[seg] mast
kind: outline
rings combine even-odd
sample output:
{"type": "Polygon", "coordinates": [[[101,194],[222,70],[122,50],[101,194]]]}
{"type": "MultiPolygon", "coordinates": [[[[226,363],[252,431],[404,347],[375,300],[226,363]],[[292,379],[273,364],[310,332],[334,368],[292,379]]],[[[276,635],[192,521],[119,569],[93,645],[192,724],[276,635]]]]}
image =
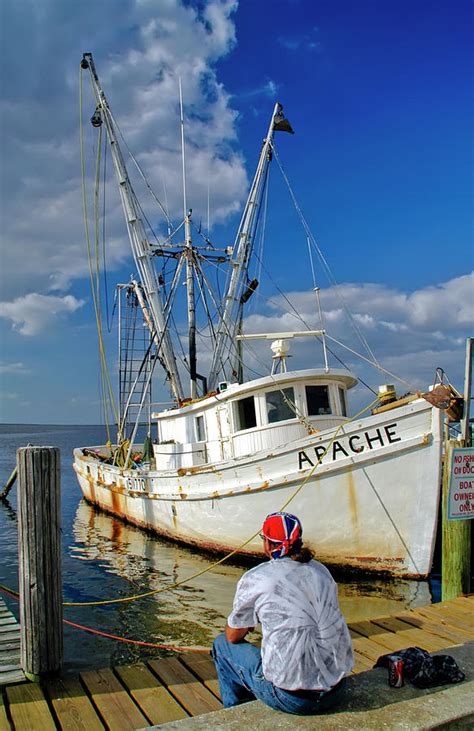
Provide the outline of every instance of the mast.
{"type": "MultiPolygon", "coordinates": [[[[105,123],[109,140],[129,237],[135,262],[146,296],[153,322],[149,324],[151,334],[155,341],[165,367],[173,394],[179,402],[184,396],[175,356],[164,312],[161,287],[158,281],[153,262],[153,255],[140,214],[138,202],[129,178],[123,157],[119,146],[112,114],[99,81],[91,53],[84,53],[81,65],[83,69],[89,68],[98,108],[105,123]]],[[[96,124],[102,123],[99,118],[96,124]]]]}
{"type": "Polygon", "coordinates": [[[258,219],[258,214],[267,171],[272,155],[272,144],[274,131],[286,131],[293,133],[291,126],[283,115],[283,107],[277,102],[274,108],[267,135],[264,141],[256,171],[237,233],[234,246],[235,256],[231,263],[232,268],[223,311],[216,334],[216,344],[209,377],[209,389],[214,390],[217,386],[220,372],[225,376],[225,355],[235,348],[235,339],[242,301],[242,292],[245,282],[248,265],[258,219]]]}

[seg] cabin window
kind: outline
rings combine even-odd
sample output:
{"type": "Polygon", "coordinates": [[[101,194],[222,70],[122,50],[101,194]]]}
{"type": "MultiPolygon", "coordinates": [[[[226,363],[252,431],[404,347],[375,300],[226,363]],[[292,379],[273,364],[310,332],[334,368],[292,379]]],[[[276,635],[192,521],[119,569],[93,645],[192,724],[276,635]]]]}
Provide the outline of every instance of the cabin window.
{"type": "Polygon", "coordinates": [[[268,422],[273,423],[294,418],[295,418],[294,395],[293,387],[265,393],[268,422]]]}
{"type": "Polygon", "coordinates": [[[257,423],[255,405],[254,397],[252,396],[237,400],[235,406],[236,427],[238,432],[239,431],[256,427],[257,423]]]}
{"type": "Polygon", "coordinates": [[[328,387],[326,386],[307,385],[305,388],[308,412],[308,416],[322,415],[331,414],[331,409],[329,399],[328,387]]]}
{"type": "Polygon", "coordinates": [[[206,434],[204,416],[200,415],[195,418],[196,441],[201,442],[206,440],[206,434]]]}
{"type": "Polygon", "coordinates": [[[340,387],[338,389],[339,393],[339,397],[341,409],[341,413],[343,416],[347,416],[347,411],[346,394],[344,389],[340,387]]]}

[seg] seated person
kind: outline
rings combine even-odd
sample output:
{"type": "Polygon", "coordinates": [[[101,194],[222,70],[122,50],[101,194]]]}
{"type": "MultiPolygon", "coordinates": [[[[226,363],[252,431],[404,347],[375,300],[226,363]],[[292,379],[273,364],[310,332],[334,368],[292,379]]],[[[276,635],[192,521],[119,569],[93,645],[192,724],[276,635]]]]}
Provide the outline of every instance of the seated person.
{"type": "Polygon", "coordinates": [[[345,683],[344,677],[354,665],[350,634],[338,604],[337,586],[327,568],[315,560],[311,551],[302,545],[302,525],[296,516],[282,512],[269,514],[262,527],[263,549],[269,560],[246,572],[238,582],[232,612],[228,618],[225,632],[214,640],[212,653],[217,671],[223,705],[227,708],[257,698],[274,709],[300,715],[313,714],[327,709],[339,700],[345,683]],[[261,650],[243,639],[260,621],[263,635],[261,650]]]}

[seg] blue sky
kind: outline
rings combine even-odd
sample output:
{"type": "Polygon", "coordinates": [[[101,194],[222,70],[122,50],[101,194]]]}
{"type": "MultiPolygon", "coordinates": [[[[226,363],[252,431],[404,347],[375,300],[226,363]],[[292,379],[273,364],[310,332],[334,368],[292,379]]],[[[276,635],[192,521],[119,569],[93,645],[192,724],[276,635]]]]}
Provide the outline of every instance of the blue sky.
{"type": "MultiPolygon", "coordinates": [[[[165,189],[172,220],[179,223],[181,212],[177,77],[182,77],[187,121],[188,198],[196,220],[207,221],[207,192],[209,188],[212,239],[217,247],[230,244],[275,100],[282,102],[296,134],[277,137],[279,154],[298,201],[357,322],[380,363],[416,388],[426,388],[440,365],[454,384],[462,389],[466,337],[473,335],[473,152],[472,3],[463,0],[358,2],[311,0],[214,0],[184,3],[179,0],[109,0],[105,2],[53,0],[4,0],[0,11],[3,54],[1,73],[1,163],[0,420],[4,422],[97,423],[99,415],[97,338],[88,280],[80,182],[78,87],[81,53],[92,51],[106,94],[127,140],[161,197],[165,189]]],[[[265,262],[280,290],[290,295],[307,321],[316,326],[306,243],[273,162],[265,262]]],[[[108,282],[127,281],[133,267],[117,201],[110,192],[108,282]]],[[[263,280],[246,322],[246,331],[289,329],[292,320],[279,300],[271,299],[270,282],[263,280]]],[[[354,345],[334,289],[315,263],[328,331],[354,345]]],[[[390,379],[344,354],[345,361],[373,386],[390,379]]],[[[318,365],[308,344],[295,347],[294,367],[318,365]]],[[[85,118],[93,111],[88,89],[84,89],[85,118]]],[[[95,144],[89,126],[85,132],[86,152],[95,144]]],[[[110,358],[114,367],[111,335],[110,358]]]]}

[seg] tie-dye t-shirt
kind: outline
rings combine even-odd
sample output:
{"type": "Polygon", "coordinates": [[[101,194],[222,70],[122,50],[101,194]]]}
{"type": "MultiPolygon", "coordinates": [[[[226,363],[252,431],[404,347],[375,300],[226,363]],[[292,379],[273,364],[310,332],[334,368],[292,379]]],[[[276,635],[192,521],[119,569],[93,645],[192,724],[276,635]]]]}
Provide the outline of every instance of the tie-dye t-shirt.
{"type": "Polygon", "coordinates": [[[245,573],[238,583],[232,611],[228,619],[228,625],[232,628],[252,627],[261,622],[262,630],[262,664],[264,677],[278,687],[286,690],[307,689],[328,690],[352,669],[354,662],[350,635],[338,603],[337,586],[327,568],[315,560],[305,563],[300,563],[286,557],[261,564],[245,573]]]}

